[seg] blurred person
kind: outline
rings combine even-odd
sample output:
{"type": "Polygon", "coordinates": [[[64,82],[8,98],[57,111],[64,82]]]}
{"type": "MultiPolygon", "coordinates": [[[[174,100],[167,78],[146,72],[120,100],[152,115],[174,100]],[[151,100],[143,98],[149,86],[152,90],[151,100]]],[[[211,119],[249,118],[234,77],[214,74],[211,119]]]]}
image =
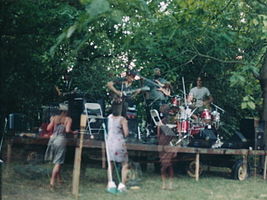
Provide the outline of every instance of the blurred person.
{"type": "Polygon", "coordinates": [[[52,172],[52,174],[50,180],[50,188],[54,190],[57,181],[59,185],[63,183],[61,175],[61,167],[65,160],[66,146],[67,141],[66,136],[67,133],[75,134],[79,132],[77,131],[73,131],[71,130],[72,120],[68,115],[68,109],[67,105],[63,104],[60,104],[60,108],[58,109],[62,112],[58,115],[53,116],[50,118],[50,122],[47,127],[47,131],[53,131],[53,133],[50,138],[48,144],[45,154],[45,158],[44,159],[53,163],[54,165],[52,172]]]}
{"type": "MultiPolygon", "coordinates": [[[[173,188],[174,169],[173,168],[173,159],[176,157],[177,153],[175,152],[169,152],[161,151],[159,154],[161,166],[162,189],[168,189],[172,190],[173,188]],[[169,182],[168,187],[166,183],[168,179],[169,182]]],[[[171,117],[169,115],[170,108],[167,105],[161,106],[162,112],[164,114],[164,118],[162,120],[162,124],[157,127],[157,131],[158,143],[160,145],[169,145],[173,137],[171,134],[166,135],[166,131],[163,131],[162,127],[167,125],[166,124],[170,122],[171,117]]]]}

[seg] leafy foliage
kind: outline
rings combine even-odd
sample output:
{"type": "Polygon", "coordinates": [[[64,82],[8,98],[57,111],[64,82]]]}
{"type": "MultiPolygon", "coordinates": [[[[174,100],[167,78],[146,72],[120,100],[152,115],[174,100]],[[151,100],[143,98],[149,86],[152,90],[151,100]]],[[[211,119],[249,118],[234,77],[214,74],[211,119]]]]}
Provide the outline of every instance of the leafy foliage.
{"type": "Polygon", "coordinates": [[[215,103],[226,110],[225,120],[227,124],[237,125],[240,118],[258,116],[262,106],[261,89],[258,81],[255,77],[260,71],[263,56],[266,51],[267,20],[265,2],[254,0],[250,1],[244,0],[217,1],[213,0],[198,1],[168,0],[163,1],[153,0],[90,0],[70,1],[41,1],[35,2],[27,0],[13,2],[5,1],[3,8],[6,12],[1,12],[2,37],[1,44],[3,71],[4,76],[1,80],[1,104],[7,106],[1,112],[5,114],[12,112],[28,112],[50,102],[57,101],[53,89],[54,85],[60,85],[64,81],[60,78],[66,71],[72,69],[73,84],[95,99],[105,96],[105,85],[108,80],[117,75],[129,65],[139,71],[143,76],[150,77],[154,67],[160,67],[166,79],[172,82],[174,94],[180,94],[182,89],[181,77],[184,77],[187,91],[193,86],[195,78],[200,75],[206,78],[205,84],[210,90],[215,99],[215,103]]]}

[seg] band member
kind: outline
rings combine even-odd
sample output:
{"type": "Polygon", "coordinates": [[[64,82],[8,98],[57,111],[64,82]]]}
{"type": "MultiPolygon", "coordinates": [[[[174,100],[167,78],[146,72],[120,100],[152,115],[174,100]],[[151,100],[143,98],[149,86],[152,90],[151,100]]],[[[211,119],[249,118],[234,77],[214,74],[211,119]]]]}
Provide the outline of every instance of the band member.
{"type": "Polygon", "coordinates": [[[207,88],[203,86],[202,78],[200,77],[198,77],[196,83],[196,87],[192,88],[189,93],[188,98],[188,102],[192,104],[196,107],[200,107],[203,106],[203,100],[205,96],[209,99],[205,100],[208,102],[206,103],[211,103],[213,101],[213,97],[211,96],[210,92],[207,88]]]}
{"type": "Polygon", "coordinates": [[[167,103],[169,97],[171,93],[171,87],[169,82],[168,82],[163,78],[162,78],[160,69],[159,68],[155,68],[154,71],[153,80],[146,80],[145,85],[149,87],[150,88],[149,92],[146,93],[146,99],[147,119],[148,122],[151,122],[150,111],[151,109],[155,109],[159,111],[160,106],[167,103]]]}
{"type": "Polygon", "coordinates": [[[118,78],[114,80],[107,83],[107,87],[112,91],[112,99],[113,97],[112,103],[119,104],[121,104],[122,108],[122,112],[121,115],[125,117],[126,117],[128,106],[131,102],[133,97],[137,95],[137,94],[141,92],[141,89],[138,89],[134,90],[133,87],[133,83],[135,80],[136,74],[134,71],[130,70],[126,72],[126,77],[122,78],[118,78]],[[126,95],[126,92],[131,90],[135,92],[132,93],[132,95],[126,95]]]}

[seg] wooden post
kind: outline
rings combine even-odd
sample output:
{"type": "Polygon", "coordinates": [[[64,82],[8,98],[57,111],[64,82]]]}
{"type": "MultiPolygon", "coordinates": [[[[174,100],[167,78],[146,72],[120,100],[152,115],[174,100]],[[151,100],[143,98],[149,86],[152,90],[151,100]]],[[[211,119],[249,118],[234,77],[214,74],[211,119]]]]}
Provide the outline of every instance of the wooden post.
{"type": "Polygon", "coordinates": [[[8,141],[7,146],[7,161],[6,161],[8,165],[11,161],[12,151],[12,143],[9,139],[8,141]]]}
{"type": "Polygon", "coordinates": [[[199,164],[200,162],[199,161],[200,155],[198,151],[196,154],[196,162],[195,173],[196,181],[200,180],[199,179],[199,164]]]}
{"type": "Polygon", "coordinates": [[[105,143],[103,142],[101,143],[102,157],[102,168],[105,169],[106,167],[106,150],[105,143]]]}
{"type": "Polygon", "coordinates": [[[79,195],[79,185],[80,177],[81,159],[83,143],[84,134],[87,120],[87,116],[82,114],[80,120],[80,135],[79,146],[76,146],[75,151],[74,167],[73,172],[72,189],[72,194],[75,195],[76,199],[78,199],[79,195]]]}
{"type": "Polygon", "coordinates": [[[248,174],[249,172],[248,171],[247,162],[248,164],[247,158],[248,160],[248,155],[246,154],[247,155],[243,155],[243,167],[244,171],[248,174]]]}
{"type": "Polygon", "coordinates": [[[264,172],[263,176],[264,180],[266,180],[266,176],[267,164],[267,155],[265,155],[264,166],[264,172]]]}

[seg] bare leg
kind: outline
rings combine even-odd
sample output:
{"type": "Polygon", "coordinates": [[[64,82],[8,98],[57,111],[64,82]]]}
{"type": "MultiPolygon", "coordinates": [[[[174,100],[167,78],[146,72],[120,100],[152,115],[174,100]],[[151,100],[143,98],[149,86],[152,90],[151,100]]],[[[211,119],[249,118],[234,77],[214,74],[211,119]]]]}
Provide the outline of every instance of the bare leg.
{"type": "Polygon", "coordinates": [[[121,174],[122,178],[122,182],[125,186],[127,179],[128,167],[128,163],[122,163],[122,169],[121,174]]]}
{"type": "Polygon", "coordinates": [[[61,171],[60,169],[57,175],[57,180],[59,184],[63,184],[63,181],[61,175],[61,171]]]}
{"type": "Polygon", "coordinates": [[[167,168],[163,166],[162,165],[161,171],[162,185],[161,189],[162,187],[162,189],[166,189],[166,172],[167,168]]]}
{"type": "Polygon", "coordinates": [[[55,165],[52,171],[52,175],[50,181],[50,185],[53,186],[55,185],[55,181],[57,177],[60,172],[61,165],[59,164],[55,164],[55,165]]]}
{"type": "Polygon", "coordinates": [[[113,181],[112,178],[112,176],[113,166],[111,161],[108,161],[111,163],[109,163],[107,171],[108,181],[109,182],[113,181]]]}
{"type": "Polygon", "coordinates": [[[173,166],[170,166],[169,169],[169,182],[170,180],[169,185],[169,189],[171,189],[172,191],[173,187],[173,181],[174,173],[173,166]]]}

